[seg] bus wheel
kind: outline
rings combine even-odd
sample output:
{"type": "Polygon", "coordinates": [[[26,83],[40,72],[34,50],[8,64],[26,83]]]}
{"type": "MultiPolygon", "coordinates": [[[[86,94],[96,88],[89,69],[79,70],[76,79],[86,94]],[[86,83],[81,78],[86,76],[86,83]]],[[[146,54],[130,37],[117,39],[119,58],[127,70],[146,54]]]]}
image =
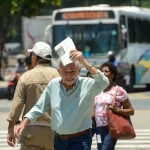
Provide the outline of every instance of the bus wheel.
{"type": "Polygon", "coordinates": [[[128,91],[130,92],[134,92],[134,88],[135,80],[135,69],[133,65],[130,72],[130,81],[128,87],[128,91]]]}

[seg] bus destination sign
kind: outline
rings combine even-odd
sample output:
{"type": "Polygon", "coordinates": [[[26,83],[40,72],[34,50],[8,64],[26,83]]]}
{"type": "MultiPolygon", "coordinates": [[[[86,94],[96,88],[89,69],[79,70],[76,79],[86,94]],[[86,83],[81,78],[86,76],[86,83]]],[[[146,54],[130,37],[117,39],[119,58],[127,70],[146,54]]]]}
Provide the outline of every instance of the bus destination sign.
{"type": "Polygon", "coordinates": [[[56,15],[55,20],[84,20],[88,19],[86,20],[91,19],[106,19],[115,18],[115,16],[113,12],[114,11],[78,11],[76,12],[58,12],[56,15]]]}

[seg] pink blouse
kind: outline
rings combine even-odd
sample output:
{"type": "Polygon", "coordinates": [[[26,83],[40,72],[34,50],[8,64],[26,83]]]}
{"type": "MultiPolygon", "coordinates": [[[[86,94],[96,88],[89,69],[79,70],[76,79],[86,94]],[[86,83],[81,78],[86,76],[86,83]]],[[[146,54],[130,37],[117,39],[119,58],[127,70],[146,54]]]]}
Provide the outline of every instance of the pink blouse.
{"type": "MultiPolygon", "coordinates": [[[[118,86],[115,87],[115,88],[111,90],[106,92],[102,92],[98,95],[95,97],[94,108],[94,113],[97,127],[98,126],[106,126],[108,125],[107,120],[107,118],[106,109],[109,104],[111,104],[114,95],[118,86]]],[[[121,102],[122,102],[127,99],[128,99],[128,95],[126,91],[121,87],[119,87],[117,91],[116,100],[115,105],[120,108],[121,108],[121,102]]]]}

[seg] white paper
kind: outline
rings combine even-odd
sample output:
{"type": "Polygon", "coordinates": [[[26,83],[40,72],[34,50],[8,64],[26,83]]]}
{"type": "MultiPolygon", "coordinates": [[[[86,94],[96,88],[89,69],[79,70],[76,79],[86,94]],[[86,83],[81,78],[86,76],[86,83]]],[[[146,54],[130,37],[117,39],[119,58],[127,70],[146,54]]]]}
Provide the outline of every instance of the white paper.
{"type": "Polygon", "coordinates": [[[64,66],[73,62],[69,57],[70,52],[71,50],[75,50],[76,48],[71,38],[69,37],[68,37],[53,48],[55,49],[55,50],[59,56],[61,61],[62,61],[62,62],[64,66]]]}
{"type": "Polygon", "coordinates": [[[96,135],[97,143],[101,143],[101,137],[98,133],[98,135],[96,135]]]}

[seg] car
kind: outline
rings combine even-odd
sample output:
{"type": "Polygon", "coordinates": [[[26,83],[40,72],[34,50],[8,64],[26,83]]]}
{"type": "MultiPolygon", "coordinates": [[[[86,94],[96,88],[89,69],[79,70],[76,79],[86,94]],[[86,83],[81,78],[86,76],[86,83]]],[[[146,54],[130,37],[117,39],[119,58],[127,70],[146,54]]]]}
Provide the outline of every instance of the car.
{"type": "Polygon", "coordinates": [[[16,55],[22,53],[21,44],[19,43],[7,43],[5,44],[7,51],[8,49],[9,55],[16,55]]]}

